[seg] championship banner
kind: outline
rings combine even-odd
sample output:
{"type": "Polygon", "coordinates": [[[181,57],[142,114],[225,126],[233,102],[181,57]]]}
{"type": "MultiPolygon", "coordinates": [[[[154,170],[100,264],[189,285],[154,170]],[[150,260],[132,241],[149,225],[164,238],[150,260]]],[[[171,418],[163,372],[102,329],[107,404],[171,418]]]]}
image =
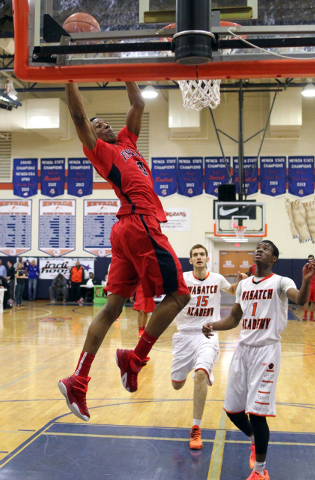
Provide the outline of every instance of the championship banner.
{"type": "MultiPolygon", "coordinates": [[[[245,184],[245,192],[249,195],[254,194],[258,192],[258,166],[257,157],[246,156],[244,159],[245,184]],[[254,168],[254,173],[252,172],[254,168]]],[[[239,157],[233,157],[233,183],[236,184],[236,193],[238,193],[238,187],[239,177],[238,173],[239,169],[239,157]]]]}
{"type": "Polygon", "coordinates": [[[86,159],[78,158],[68,158],[68,194],[79,197],[90,195],[92,194],[93,184],[93,167],[90,161],[86,159]]]}
{"type": "Polygon", "coordinates": [[[199,195],[203,193],[203,157],[179,157],[178,160],[178,194],[186,196],[191,197],[199,195]]]}
{"type": "Polygon", "coordinates": [[[94,259],[80,258],[66,258],[62,259],[52,258],[39,258],[40,279],[49,280],[53,280],[58,274],[62,274],[66,279],[69,279],[70,272],[72,267],[75,266],[76,262],[79,261],[84,270],[85,278],[86,280],[89,276],[89,272],[94,272],[94,259]]]}
{"type": "Polygon", "coordinates": [[[293,195],[301,197],[310,195],[314,193],[314,156],[289,156],[288,159],[288,178],[289,188],[288,192],[293,195]]]}
{"type": "Polygon", "coordinates": [[[84,238],[83,245],[83,249],[88,252],[99,257],[104,257],[111,254],[111,249],[110,236],[112,227],[118,221],[116,215],[120,207],[120,202],[117,198],[110,200],[84,200],[84,223],[83,234],[84,238]]]}
{"type": "Polygon", "coordinates": [[[65,158],[56,159],[58,158],[46,158],[41,160],[41,193],[49,197],[54,197],[59,196],[64,194],[65,178],[65,158]]]}
{"type": "Polygon", "coordinates": [[[263,194],[271,196],[278,196],[286,193],[286,157],[260,157],[260,170],[261,192],[263,194]]]}
{"type": "MultiPolygon", "coordinates": [[[[227,169],[226,164],[223,157],[205,157],[205,193],[218,197],[218,189],[221,184],[227,184],[229,181],[229,177],[227,169]]],[[[229,170],[230,168],[230,157],[225,157],[229,170]]]]}
{"type": "Polygon", "coordinates": [[[40,250],[52,256],[58,257],[75,250],[75,200],[39,200],[39,250],[40,250]]]}
{"type": "Polygon", "coordinates": [[[21,197],[28,197],[32,196],[37,195],[38,187],[38,160],[33,158],[34,159],[13,159],[13,191],[14,195],[21,197]]]}
{"type": "Polygon", "coordinates": [[[18,256],[25,252],[29,251],[31,248],[31,237],[32,217],[31,213],[32,207],[32,200],[0,200],[0,252],[10,256],[18,256]]]}
{"type": "Polygon", "coordinates": [[[162,223],[161,225],[162,231],[190,231],[191,227],[191,208],[164,208],[165,214],[167,219],[167,223],[162,223]]]}
{"type": "Polygon", "coordinates": [[[165,157],[161,158],[152,158],[152,166],[151,170],[153,179],[155,193],[160,196],[168,196],[176,193],[177,189],[177,158],[168,158],[165,157]]]}

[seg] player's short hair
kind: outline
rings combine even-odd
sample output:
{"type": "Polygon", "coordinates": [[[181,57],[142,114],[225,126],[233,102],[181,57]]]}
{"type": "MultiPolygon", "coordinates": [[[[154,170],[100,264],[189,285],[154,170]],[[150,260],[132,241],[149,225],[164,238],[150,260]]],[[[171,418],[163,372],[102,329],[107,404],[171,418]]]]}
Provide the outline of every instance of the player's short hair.
{"type": "Polygon", "coordinates": [[[309,256],[308,254],[308,258],[312,257],[314,260],[314,255],[310,254],[309,256]]]}
{"type": "Polygon", "coordinates": [[[272,241],[268,240],[263,240],[259,243],[267,243],[272,246],[273,250],[273,255],[277,257],[278,259],[279,257],[279,251],[275,244],[272,241]]]}
{"type": "Polygon", "coordinates": [[[208,256],[208,251],[204,246],[200,244],[197,244],[193,246],[190,251],[190,258],[192,258],[192,254],[193,250],[201,248],[205,250],[206,256],[208,256]]]}
{"type": "Polygon", "coordinates": [[[90,122],[91,122],[99,117],[92,117],[91,119],[90,117],[90,122]]]}

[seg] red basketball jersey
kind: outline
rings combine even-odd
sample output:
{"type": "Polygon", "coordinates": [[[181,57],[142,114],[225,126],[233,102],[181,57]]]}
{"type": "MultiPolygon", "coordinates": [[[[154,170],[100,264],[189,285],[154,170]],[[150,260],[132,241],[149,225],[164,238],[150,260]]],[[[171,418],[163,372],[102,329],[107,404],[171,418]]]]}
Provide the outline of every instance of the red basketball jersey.
{"type": "Polygon", "coordinates": [[[128,131],[126,125],[119,133],[117,137],[117,145],[106,143],[98,138],[94,150],[88,150],[83,146],[84,153],[91,162],[99,174],[111,184],[117,196],[121,202],[121,207],[118,212],[117,217],[134,213],[138,214],[153,215],[161,222],[166,222],[166,217],[161,203],[158,197],[154,191],[154,186],[151,172],[145,160],[137,150],[136,143],[138,137],[134,134],[128,131]]]}

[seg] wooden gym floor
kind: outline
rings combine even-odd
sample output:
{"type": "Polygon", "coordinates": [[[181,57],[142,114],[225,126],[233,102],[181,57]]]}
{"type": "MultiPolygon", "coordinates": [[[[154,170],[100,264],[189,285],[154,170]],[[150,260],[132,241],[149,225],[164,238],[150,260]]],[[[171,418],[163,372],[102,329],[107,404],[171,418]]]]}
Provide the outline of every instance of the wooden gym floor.
{"type": "MultiPolygon", "coordinates": [[[[0,395],[1,415],[0,438],[0,480],[102,480],[246,480],[250,474],[248,462],[249,444],[245,436],[236,430],[222,410],[229,364],[237,341],[239,328],[232,331],[220,333],[221,355],[214,372],[215,383],[209,390],[202,426],[203,450],[191,451],[188,446],[189,432],[192,425],[193,380],[190,375],[184,388],[179,391],[172,390],[170,378],[171,355],[171,339],[177,328],[172,324],[158,341],[151,353],[151,360],[139,376],[139,390],[133,394],[126,392],[121,384],[119,372],[115,362],[115,352],[118,347],[133,348],[137,341],[137,327],[136,314],[131,307],[126,307],[109,332],[92,366],[88,397],[91,419],[89,423],[82,422],[69,412],[57,386],[57,380],[72,374],[81,350],[88,326],[99,308],[90,306],[51,305],[45,301],[36,301],[0,314],[1,374],[0,395]]],[[[267,461],[267,467],[271,480],[310,480],[314,478],[315,464],[315,323],[299,321],[302,317],[303,310],[293,310],[288,312],[290,320],[282,338],[282,362],[277,391],[277,417],[269,420],[271,435],[267,461]]],[[[231,310],[229,306],[221,309],[224,316],[231,310]]]]}

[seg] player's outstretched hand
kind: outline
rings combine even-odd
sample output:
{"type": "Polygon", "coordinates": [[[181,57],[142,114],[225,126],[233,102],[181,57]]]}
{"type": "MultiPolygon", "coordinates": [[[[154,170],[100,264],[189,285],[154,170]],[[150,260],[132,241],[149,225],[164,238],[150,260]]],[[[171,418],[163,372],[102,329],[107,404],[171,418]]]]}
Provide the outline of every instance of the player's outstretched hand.
{"type": "Polygon", "coordinates": [[[208,338],[209,338],[214,335],[213,331],[213,327],[211,322],[205,324],[202,329],[202,333],[208,338]]]}
{"type": "Polygon", "coordinates": [[[303,268],[302,271],[303,278],[308,281],[310,281],[313,277],[315,274],[315,262],[313,261],[306,263],[303,268]]]}
{"type": "Polygon", "coordinates": [[[237,282],[239,282],[244,279],[248,278],[248,277],[245,273],[241,273],[239,270],[237,273],[237,282]]]}

